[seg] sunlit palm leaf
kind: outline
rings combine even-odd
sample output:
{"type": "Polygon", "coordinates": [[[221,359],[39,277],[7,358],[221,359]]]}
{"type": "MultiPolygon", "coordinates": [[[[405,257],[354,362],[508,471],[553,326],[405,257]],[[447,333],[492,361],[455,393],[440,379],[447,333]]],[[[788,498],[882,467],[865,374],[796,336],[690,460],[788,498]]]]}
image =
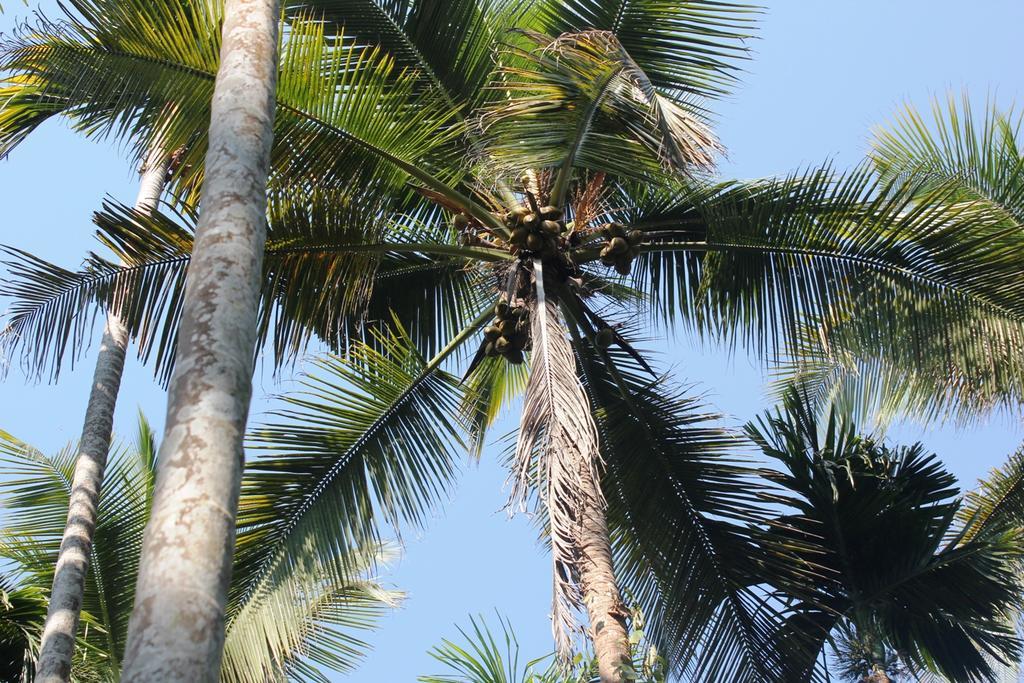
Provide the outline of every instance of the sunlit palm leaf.
{"type": "Polygon", "coordinates": [[[454,379],[443,372],[427,370],[425,361],[411,346],[403,331],[379,339],[379,351],[364,344],[355,344],[346,358],[328,358],[317,361],[318,374],[305,377],[302,390],[282,398],[286,406],[250,435],[250,449],[262,455],[250,461],[242,493],[244,504],[240,507],[237,572],[241,578],[232,586],[230,610],[259,590],[261,583],[281,572],[288,572],[303,553],[319,562],[322,573],[345,576],[345,551],[374,542],[384,526],[421,528],[437,505],[445,499],[455,474],[459,434],[455,417],[458,403],[454,379]]]}

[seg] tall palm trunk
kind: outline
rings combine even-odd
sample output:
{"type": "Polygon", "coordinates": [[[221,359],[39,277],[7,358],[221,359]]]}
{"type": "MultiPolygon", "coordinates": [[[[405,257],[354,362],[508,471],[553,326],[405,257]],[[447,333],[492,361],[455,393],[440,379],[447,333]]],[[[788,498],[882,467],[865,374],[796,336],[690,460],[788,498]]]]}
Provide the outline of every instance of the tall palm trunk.
{"type": "MultiPolygon", "coordinates": [[[[64,683],[70,680],[71,664],[97,517],[97,506],[104,475],[111,438],[112,422],[123,371],[128,338],[127,330],[115,313],[109,312],[101,341],[72,480],[67,521],[58,556],[36,670],[36,679],[42,683],[64,683]]],[[[154,210],[165,185],[169,158],[162,148],[154,147],[148,154],[143,167],[135,209],[146,214],[154,210]]]]}
{"type": "Polygon", "coordinates": [[[242,440],[251,396],[257,308],[265,237],[266,185],[273,131],[276,77],[278,3],[274,0],[226,0],[220,65],[214,90],[200,217],[188,275],[174,369],[169,390],[165,434],[159,453],[153,511],[146,529],[125,657],[124,681],[164,681],[217,682],[224,639],[224,617],[234,540],[236,512],[243,461],[242,440]]]}
{"type": "Polygon", "coordinates": [[[599,482],[589,475],[592,469],[587,462],[580,462],[581,483],[590,494],[584,496],[580,516],[577,568],[583,603],[588,613],[590,634],[602,683],[625,683],[629,680],[623,672],[623,665],[631,663],[625,610],[615,577],[604,503],[599,490],[599,482]]]}
{"type": "Polygon", "coordinates": [[[537,466],[543,486],[543,496],[549,519],[554,581],[553,624],[559,656],[567,658],[572,647],[569,637],[573,610],[581,600],[588,613],[591,637],[602,683],[624,683],[628,680],[622,666],[630,662],[626,615],[615,579],[610,539],[605,515],[606,505],[600,487],[601,460],[597,430],[585,392],[581,385],[566,328],[554,299],[546,292],[542,262],[534,260],[534,282],[537,299],[532,315],[532,362],[516,454],[517,484],[513,497],[524,497],[527,484],[532,481],[534,445],[543,441],[537,466]]]}

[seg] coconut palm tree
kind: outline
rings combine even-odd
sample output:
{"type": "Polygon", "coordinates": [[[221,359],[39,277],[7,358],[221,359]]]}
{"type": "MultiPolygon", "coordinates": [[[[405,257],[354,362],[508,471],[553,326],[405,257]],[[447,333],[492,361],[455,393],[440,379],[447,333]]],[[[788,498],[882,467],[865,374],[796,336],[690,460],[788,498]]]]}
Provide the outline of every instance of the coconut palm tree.
{"type": "MultiPolygon", "coordinates": [[[[310,561],[301,555],[289,555],[277,571],[267,572],[248,560],[261,552],[262,532],[251,520],[271,516],[279,500],[244,495],[240,506],[251,524],[239,527],[221,681],[262,683],[266,681],[324,681],[324,671],[351,672],[368,648],[358,635],[375,627],[379,619],[402,598],[400,593],[382,588],[371,574],[393,557],[394,546],[379,543],[337,553],[328,565],[310,561]]],[[[0,538],[0,552],[6,564],[2,626],[6,680],[30,680],[46,611],[46,592],[53,578],[77,451],[71,447],[49,457],[6,433],[0,433],[0,458],[8,475],[0,485],[0,496],[5,510],[0,538]]],[[[83,593],[83,622],[73,663],[75,681],[118,680],[121,672],[145,526],[154,494],[157,460],[155,439],[146,421],[140,417],[137,441],[132,447],[116,446],[112,452],[108,482],[99,500],[97,529],[89,578],[83,593]]]]}
{"type": "MultiPolygon", "coordinates": [[[[362,336],[373,349],[391,333],[374,333],[372,322],[400,319],[427,358],[387,376],[384,394],[363,383],[353,405],[329,375],[308,380],[317,399],[298,399],[287,420],[259,431],[260,438],[292,454],[279,467],[306,468],[308,488],[295,509],[344,503],[357,493],[340,487],[354,454],[333,440],[332,429],[400,430],[413,445],[449,432],[452,415],[429,414],[435,425],[399,426],[407,407],[448,359],[467,359],[463,406],[475,448],[502,404],[525,387],[526,399],[516,463],[518,502],[532,496],[551,528],[557,640],[566,656],[570,618],[578,605],[588,610],[604,679],[619,681],[628,643],[618,586],[630,586],[650,616],[652,635],[676,666],[696,679],[767,678],[779,655],[771,649],[771,602],[757,593],[739,562],[757,551],[749,529],[763,514],[751,511],[750,471],[729,453],[733,440],[706,426],[700,405],[670,386],[632,342],[637,305],[656,324],[683,319],[710,337],[741,339],[766,352],[800,352],[806,325],[892,314],[885,302],[916,302],[902,319],[919,336],[956,339],[981,320],[995,335],[971,334],[972,346],[950,345],[951,354],[977,354],[1020,333],[1016,285],[993,291],[977,276],[990,254],[983,239],[1005,228],[987,205],[954,201],[955,188],[908,178],[883,180],[869,167],[842,176],[826,169],[758,183],[713,182],[702,174],[716,147],[695,97],[713,98],[726,88],[750,25],[747,9],[719,2],[675,4],[578,1],[567,3],[304,3],[292,7],[282,49],[259,330],[278,364],[286,362],[315,338],[338,350],[362,336]],[[530,372],[520,364],[530,350],[530,372]]],[[[11,45],[5,65],[34,84],[10,97],[11,141],[51,114],[66,113],[95,129],[146,133],[153,102],[203,103],[213,80],[209,7],[200,3],[167,13],[171,50],[159,39],[163,4],[118,3],[110,15],[131,24],[127,39],[90,39],[105,4],[90,0],[86,21],[56,40],[46,34],[23,35],[11,45]]],[[[115,309],[125,318],[145,357],[155,353],[161,372],[169,370],[178,329],[181,283],[190,258],[193,191],[202,174],[203,128],[184,115],[175,130],[189,160],[175,183],[179,215],[144,216],[112,203],[98,217],[102,234],[126,267],[93,256],[85,270],[74,273],[25,257],[13,264],[11,335],[41,364],[62,357],[91,304],[115,309]]],[[[447,471],[408,465],[409,450],[391,447],[374,454],[389,459],[383,471],[405,483],[400,492],[371,491],[358,496],[388,500],[396,518],[417,520],[447,471]]],[[[326,519],[308,529],[322,539],[338,530],[326,519]]],[[[997,260],[993,273],[1012,268],[997,260]]]]}
{"type": "Polygon", "coordinates": [[[1024,527],[1020,526],[1021,459],[1011,460],[1005,473],[996,473],[962,504],[954,478],[920,445],[893,448],[856,433],[854,424],[831,413],[826,424],[819,424],[809,402],[795,391],[788,395],[784,410],[747,424],[747,434],[780,469],[765,475],[780,487],[771,500],[789,506],[793,511],[772,521],[767,534],[786,541],[797,574],[810,569],[822,578],[810,593],[800,577],[793,592],[782,581],[778,598],[787,603],[787,618],[779,628],[782,642],[793,634],[814,635],[820,645],[794,660],[792,681],[808,679],[824,646],[834,651],[835,671],[843,680],[880,683],[933,673],[952,681],[993,681],[999,665],[1017,664],[1023,652],[1013,619],[1023,605],[1019,569],[1024,553],[1024,527]]]}

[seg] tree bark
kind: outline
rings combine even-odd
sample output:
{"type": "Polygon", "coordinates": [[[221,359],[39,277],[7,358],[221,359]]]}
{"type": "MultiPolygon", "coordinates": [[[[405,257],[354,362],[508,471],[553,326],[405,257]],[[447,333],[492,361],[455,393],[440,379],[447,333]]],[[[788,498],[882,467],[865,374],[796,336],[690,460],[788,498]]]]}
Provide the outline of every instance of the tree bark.
{"type": "Polygon", "coordinates": [[[174,370],[169,390],[165,434],[160,449],[152,515],[146,529],[122,679],[133,683],[158,681],[217,682],[224,639],[224,614],[231,569],[236,512],[243,461],[242,441],[251,396],[257,310],[265,235],[266,185],[273,131],[277,60],[278,3],[274,0],[226,0],[221,61],[214,90],[200,219],[188,274],[174,370]]]}
{"type": "Polygon", "coordinates": [[[582,462],[579,470],[585,493],[581,510],[578,565],[580,589],[589,619],[591,637],[602,683],[625,683],[629,680],[623,673],[622,664],[630,665],[631,661],[626,621],[627,614],[615,578],[610,541],[603,498],[600,494],[599,483],[593,479],[591,462],[582,462]]]}
{"type": "MultiPolygon", "coordinates": [[[[127,330],[117,315],[111,311],[107,317],[97,359],[71,486],[68,517],[59,552],[36,668],[36,680],[42,683],[65,683],[70,680],[72,659],[97,518],[97,505],[103,481],[111,439],[113,417],[123,371],[128,338],[127,330]]],[[[135,209],[148,214],[154,210],[166,183],[169,156],[161,149],[155,147],[150,151],[143,166],[135,209]]]]}

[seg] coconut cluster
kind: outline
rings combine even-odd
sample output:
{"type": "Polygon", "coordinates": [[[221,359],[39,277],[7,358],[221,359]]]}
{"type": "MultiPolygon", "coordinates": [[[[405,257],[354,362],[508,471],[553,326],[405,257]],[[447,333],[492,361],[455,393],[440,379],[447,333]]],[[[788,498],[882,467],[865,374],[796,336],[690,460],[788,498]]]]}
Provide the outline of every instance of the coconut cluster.
{"type": "Polygon", "coordinates": [[[502,301],[495,305],[495,318],[484,331],[485,355],[490,356],[502,355],[509,363],[518,364],[524,362],[524,352],[529,340],[529,311],[524,305],[510,305],[506,302],[502,301]]]}
{"type": "Polygon", "coordinates": [[[634,230],[627,232],[624,225],[617,223],[607,223],[600,228],[601,234],[605,239],[600,254],[601,261],[606,265],[615,267],[616,271],[623,275],[629,275],[633,259],[639,254],[638,246],[644,242],[644,235],[642,231],[634,230]]]}
{"type": "Polygon", "coordinates": [[[566,231],[566,225],[561,210],[554,206],[543,206],[537,211],[525,206],[519,206],[507,212],[503,220],[510,231],[509,242],[515,250],[530,252],[547,256],[556,253],[561,235],[566,231]]]}

